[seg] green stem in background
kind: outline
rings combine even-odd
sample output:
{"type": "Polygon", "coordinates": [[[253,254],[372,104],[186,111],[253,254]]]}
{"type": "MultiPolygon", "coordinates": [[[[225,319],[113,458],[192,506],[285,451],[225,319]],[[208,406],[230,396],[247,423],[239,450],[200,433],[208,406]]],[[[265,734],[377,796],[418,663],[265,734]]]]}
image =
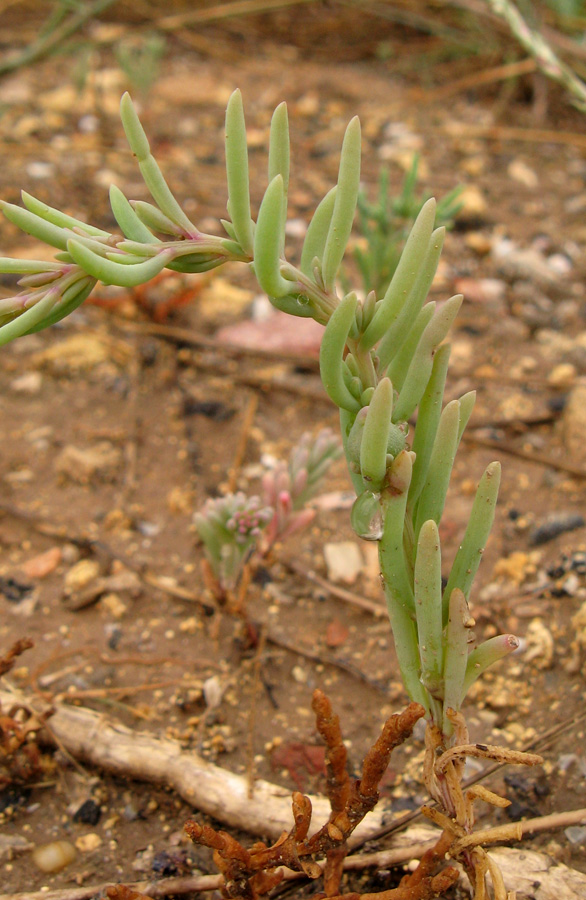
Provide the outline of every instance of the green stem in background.
{"type": "Polygon", "coordinates": [[[563,86],[572,95],[575,104],[582,112],[586,112],[586,84],[578,78],[571,68],[562,62],[539,32],[530,28],[513,2],[509,0],[486,0],[494,13],[505,21],[521,45],[535,60],[539,69],[548,77],[563,86]]]}
{"type": "Polygon", "coordinates": [[[53,52],[56,48],[85,24],[90,19],[97,16],[115,1],[113,0],[94,0],[94,2],[87,2],[81,8],[74,10],[68,18],[63,19],[66,7],[66,3],[61,3],[61,7],[57,12],[53,12],[45,25],[41,27],[38,38],[29,44],[24,50],[11,54],[0,63],[0,75],[28,65],[37,60],[53,52]]]}

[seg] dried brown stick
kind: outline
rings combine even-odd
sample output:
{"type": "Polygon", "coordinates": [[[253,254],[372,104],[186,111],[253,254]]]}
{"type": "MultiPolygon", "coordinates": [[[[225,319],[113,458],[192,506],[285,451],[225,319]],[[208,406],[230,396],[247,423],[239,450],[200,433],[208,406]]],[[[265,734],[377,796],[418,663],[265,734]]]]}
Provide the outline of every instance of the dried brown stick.
{"type": "Polygon", "coordinates": [[[333,584],[312,570],[305,568],[301,563],[291,560],[285,563],[287,568],[309,581],[321,587],[333,596],[350,604],[373,614],[378,617],[387,617],[387,613],[386,609],[383,605],[379,605],[366,599],[359,595],[333,584]]]}
{"type": "Polygon", "coordinates": [[[267,634],[267,641],[300,656],[325,665],[329,665],[340,669],[353,677],[358,679],[385,696],[388,696],[388,689],[369,677],[355,666],[346,660],[324,653],[311,650],[270,631],[267,634]]]}
{"type": "MultiPolygon", "coordinates": [[[[291,794],[286,789],[260,779],[255,782],[253,797],[249,799],[247,779],[210,763],[191,750],[186,751],[175,741],[132,730],[90,709],[55,703],[53,707],[55,711],[45,732],[48,738],[52,734],[71,755],[108,771],[156,784],[165,784],[173,789],[193,807],[218,819],[230,826],[275,839],[289,829],[291,821],[291,794]]],[[[47,706],[37,698],[14,691],[2,690],[0,694],[0,705],[20,703],[34,711],[43,711],[47,706]]],[[[356,839],[370,834],[380,828],[384,816],[389,814],[388,805],[382,805],[357,828],[356,839]]],[[[311,797],[316,821],[327,821],[331,808],[325,797],[311,797]]]]}
{"type": "Polygon", "coordinates": [[[261,681],[261,672],[266,643],[266,625],[261,627],[254,659],[253,675],[252,680],[250,704],[247,725],[247,745],[246,749],[247,761],[247,772],[249,796],[252,796],[254,786],[255,774],[255,727],[257,698],[259,693],[261,681]]]}
{"type": "Polygon", "coordinates": [[[529,74],[535,71],[537,67],[535,60],[531,58],[501,65],[470,74],[431,90],[420,94],[420,100],[433,103],[461,92],[511,78],[515,78],[525,74],[529,74]]]}
{"type": "Polygon", "coordinates": [[[198,9],[157,19],[156,24],[159,29],[174,31],[185,25],[202,25],[206,23],[214,22],[228,18],[263,13],[278,9],[314,2],[314,0],[230,0],[230,2],[221,3],[204,9],[198,9]]]}
{"type": "Polygon", "coordinates": [[[483,438],[473,433],[468,434],[464,433],[463,438],[467,443],[475,444],[479,446],[497,450],[538,465],[550,467],[556,470],[564,472],[574,477],[582,479],[586,479],[586,471],[582,468],[563,461],[552,458],[544,454],[532,452],[528,452],[505,443],[487,438],[483,438]]]}
{"type": "MultiPolygon", "coordinates": [[[[188,894],[192,892],[215,891],[222,885],[222,875],[201,875],[169,878],[153,881],[144,881],[131,883],[126,886],[132,890],[142,892],[148,892],[148,896],[154,900],[172,895],[188,894]]],[[[33,892],[29,891],[0,895],[0,900],[91,900],[103,894],[113,882],[107,881],[99,884],[79,886],[70,888],[33,892]]]]}
{"type": "Polygon", "coordinates": [[[472,137],[476,137],[499,141],[518,141],[530,143],[542,143],[561,144],[586,148],[586,135],[577,133],[543,129],[534,129],[495,125],[485,125],[473,123],[451,121],[443,130],[449,135],[457,136],[459,139],[472,137]]]}
{"type": "Polygon", "coordinates": [[[258,406],[258,394],[252,393],[249,398],[248,404],[245,413],[232,464],[230,468],[228,479],[228,492],[233,493],[236,488],[238,478],[246,450],[250,432],[258,406]]]}

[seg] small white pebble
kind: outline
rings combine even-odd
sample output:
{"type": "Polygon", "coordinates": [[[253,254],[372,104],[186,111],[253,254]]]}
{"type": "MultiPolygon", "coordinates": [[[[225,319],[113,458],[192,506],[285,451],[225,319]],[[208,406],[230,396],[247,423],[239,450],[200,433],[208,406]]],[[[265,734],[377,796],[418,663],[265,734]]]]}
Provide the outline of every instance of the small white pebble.
{"type": "Polygon", "coordinates": [[[34,864],[45,873],[54,873],[60,871],[75,860],[76,852],[74,846],[68,841],[60,840],[37,846],[33,852],[32,856],[34,864]]]}

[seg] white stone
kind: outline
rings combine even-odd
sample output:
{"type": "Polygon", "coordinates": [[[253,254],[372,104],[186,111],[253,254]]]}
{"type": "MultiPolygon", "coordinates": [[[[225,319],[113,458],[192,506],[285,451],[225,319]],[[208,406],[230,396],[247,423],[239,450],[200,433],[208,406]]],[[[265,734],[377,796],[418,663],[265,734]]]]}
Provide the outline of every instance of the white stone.
{"type": "Polygon", "coordinates": [[[359,547],[353,540],[343,542],[327,543],[324,547],[324,553],[329,579],[333,582],[343,582],[347,584],[353,584],[362,570],[364,565],[363,557],[359,547]]]}

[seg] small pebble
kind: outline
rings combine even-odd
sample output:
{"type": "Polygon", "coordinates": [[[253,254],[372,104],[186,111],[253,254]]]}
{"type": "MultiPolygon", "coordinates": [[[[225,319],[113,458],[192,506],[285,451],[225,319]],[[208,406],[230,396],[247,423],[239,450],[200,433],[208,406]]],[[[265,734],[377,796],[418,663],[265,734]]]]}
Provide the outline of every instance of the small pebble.
{"type": "Polygon", "coordinates": [[[43,872],[47,874],[59,872],[67,866],[72,863],[76,856],[76,851],[72,844],[67,841],[62,840],[48,843],[43,845],[37,846],[33,852],[32,857],[34,864],[43,872]]]}
{"type": "Polygon", "coordinates": [[[75,840],[75,845],[80,852],[86,853],[98,849],[102,844],[102,839],[99,834],[90,832],[79,837],[75,840]]]}
{"type": "Polygon", "coordinates": [[[100,575],[100,565],[96,560],[86,559],[82,559],[69,570],[65,577],[65,587],[68,592],[73,592],[78,591],[86,587],[95,579],[100,575]]]}
{"type": "Polygon", "coordinates": [[[563,831],[570,842],[570,843],[575,844],[586,842],[586,826],[580,825],[570,826],[563,831]]]}
{"type": "Polygon", "coordinates": [[[572,363],[560,363],[553,368],[549,373],[547,377],[547,383],[552,387],[556,389],[566,389],[573,386],[577,377],[577,369],[572,363]]]}
{"type": "Polygon", "coordinates": [[[99,822],[101,815],[100,807],[94,800],[90,798],[83,803],[73,815],[73,821],[77,823],[81,823],[94,826],[99,822]]]}
{"type": "Polygon", "coordinates": [[[529,539],[530,546],[539,546],[552,540],[561,534],[583,527],[586,523],[584,517],[578,514],[554,514],[541,524],[532,530],[529,539]]]}
{"type": "Polygon", "coordinates": [[[350,585],[355,582],[364,565],[364,561],[359,546],[353,541],[327,543],[324,547],[324,554],[329,580],[336,582],[343,582],[350,585]]]}
{"type": "Polygon", "coordinates": [[[42,376],[40,372],[35,371],[33,372],[26,372],[14,379],[10,384],[10,389],[16,393],[23,394],[36,395],[41,391],[42,383],[42,376]]]}

